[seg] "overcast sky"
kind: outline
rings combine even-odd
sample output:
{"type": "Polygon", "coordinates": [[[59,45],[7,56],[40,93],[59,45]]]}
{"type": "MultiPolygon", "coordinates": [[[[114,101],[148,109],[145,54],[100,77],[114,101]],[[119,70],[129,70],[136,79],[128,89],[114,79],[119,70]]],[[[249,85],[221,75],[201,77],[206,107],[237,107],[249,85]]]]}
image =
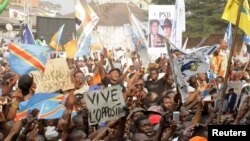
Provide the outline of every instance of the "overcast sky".
{"type": "Polygon", "coordinates": [[[62,8],[62,9],[61,13],[64,14],[65,14],[69,13],[74,12],[74,0],[40,0],[43,1],[49,1],[57,4],[61,4],[62,8]]]}

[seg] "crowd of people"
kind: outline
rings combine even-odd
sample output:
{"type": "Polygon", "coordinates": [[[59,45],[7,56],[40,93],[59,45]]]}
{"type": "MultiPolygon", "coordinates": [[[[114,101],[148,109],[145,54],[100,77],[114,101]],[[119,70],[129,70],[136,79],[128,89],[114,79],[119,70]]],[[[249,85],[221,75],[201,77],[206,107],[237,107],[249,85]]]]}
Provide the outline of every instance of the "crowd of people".
{"type": "MultiPolygon", "coordinates": [[[[95,53],[92,58],[84,56],[76,59],[67,59],[68,65],[71,71],[72,80],[74,84],[74,89],[65,91],[59,90],[58,92],[65,96],[64,104],[67,109],[61,118],[48,120],[42,119],[37,119],[38,110],[34,109],[22,120],[14,120],[18,111],[19,103],[30,99],[35,93],[36,85],[33,79],[32,75],[28,74],[20,76],[14,73],[8,66],[8,62],[2,53],[0,73],[1,77],[0,118],[0,140],[9,141],[72,141],[82,141],[87,140],[98,141],[102,140],[119,141],[131,140],[134,141],[165,141],[169,140],[178,141],[208,141],[208,125],[250,125],[250,97],[248,94],[250,91],[249,83],[250,77],[250,66],[249,62],[243,63],[239,60],[233,60],[230,69],[229,81],[240,82],[244,84],[240,93],[236,94],[233,88],[226,92],[224,99],[220,99],[224,82],[227,63],[227,57],[226,46],[222,40],[218,50],[211,55],[211,66],[209,71],[214,73],[214,77],[210,77],[207,72],[201,72],[189,78],[187,82],[189,84],[188,88],[187,99],[183,102],[181,96],[178,90],[168,57],[162,55],[156,61],[145,68],[141,64],[140,57],[136,52],[131,52],[129,56],[133,64],[128,66],[125,62],[122,66],[121,60],[113,58],[115,53],[110,52],[104,49],[100,54],[95,53]],[[122,109],[126,114],[122,117],[116,120],[109,121],[95,125],[89,125],[88,120],[88,110],[83,96],[91,90],[100,89],[116,85],[121,85],[126,106],[122,109]],[[217,120],[220,111],[218,107],[221,101],[223,101],[223,108],[220,122],[217,120]],[[72,116],[72,109],[75,107],[77,115],[72,116]],[[119,68],[115,67],[117,64],[121,64],[119,68]],[[203,95],[206,90],[208,95],[203,95]]],[[[56,56],[52,55],[51,59],[56,56]]]]}

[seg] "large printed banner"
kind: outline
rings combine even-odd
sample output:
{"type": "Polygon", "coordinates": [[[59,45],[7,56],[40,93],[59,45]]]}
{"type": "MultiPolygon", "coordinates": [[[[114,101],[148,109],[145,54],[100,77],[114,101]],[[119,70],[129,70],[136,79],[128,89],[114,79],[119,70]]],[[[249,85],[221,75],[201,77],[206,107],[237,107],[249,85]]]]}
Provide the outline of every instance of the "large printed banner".
{"type": "Polygon", "coordinates": [[[119,118],[125,115],[122,109],[125,105],[125,100],[124,102],[123,94],[121,90],[121,86],[117,85],[117,86],[110,87],[100,90],[95,91],[88,93],[84,96],[85,102],[86,100],[87,107],[89,111],[89,124],[92,125],[99,124],[97,123],[103,122],[114,119],[119,118]]]}
{"type": "Polygon", "coordinates": [[[170,39],[168,40],[173,41],[174,25],[173,20],[174,22],[175,12],[175,6],[173,5],[150,5],[149,8],[149,26],[148,45],[148,52],[150,56],[154,56],[156,55],[159,57],[160,54],[165,53],[167,52],[165,46],[165,38],[170,39]]]}

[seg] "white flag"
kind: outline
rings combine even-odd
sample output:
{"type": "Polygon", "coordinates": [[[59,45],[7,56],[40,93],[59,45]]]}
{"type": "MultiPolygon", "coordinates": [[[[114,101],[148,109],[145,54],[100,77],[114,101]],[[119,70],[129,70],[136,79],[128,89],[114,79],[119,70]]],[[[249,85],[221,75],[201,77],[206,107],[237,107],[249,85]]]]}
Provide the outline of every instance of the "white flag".
{"type": "Polygon", "coordinates": [[[176,14],[179,19],[181,28],[183,33],[184,32],[186,31],[186,24],[185,20],[186,22],[185,11],[185,1],[183,0],[176,0],[176,14]]]}
{"type": "MultiPolygon", "coordinates": [[[[97,24],[99,20],[99,18],[93,10],[85,1],[86,0],[75,0],[75,7],[76,11],[75,15],[76,19],[76,25],[77,41],[78,39],[77,46],[78,50],[75,56],[75,57],[79,57],[84,55],[82,50],[83,50],[84,47],[89,47],[85,45],[88,43],[89,43],[90,35],[90,34],[94,28],[97,24]]],[[[84,50],[86,50],[85,48],[84,50]]]]}
{"type": "Polygon", "coordinates": [[[187,78],[191,76],[195,75],[198,73],[202,73],[206,72],[209,68],[209,55],[213,53],[219,46],[220,45],[215,45],[211,47],[202,47],[188,54],[182,56],[178,58],[177,59],[177,64],[179,68],[182,73],[183,76],[187,78]]]}
{"type": "Polygon", "coordinates": [[[216,45],[210,46],[199,47],[191,52],[190,54],[193,54],[197,56],[202,57],[207,56],[205,57],[209,56],[220,47],[219,46],[217,43],[216,45]]]}
{"type": "Polygon", "coordinates": [[[186,24],[185,21],[185,4],[184,0],[176,0],[175,8],[176,12],[175,21],[175,29],[174,40],[175,44],[178,48],[182,48],[182,32],[184,32],[186,28],[185,25],[186,24]]]}
{"type": "Polygon", "coordinates": [[[173,60],[174,70],[173,69],[174,73],[175,74],[173,74],[176,79],[175,79],[177,82],[178,89],[181,95],[182,99],[182,103],[184,103],[187,97],[188,91],[188,87],[187,83],[184,78],[181,71],[180,70],[178,63],[176,59],[173,60]]]}

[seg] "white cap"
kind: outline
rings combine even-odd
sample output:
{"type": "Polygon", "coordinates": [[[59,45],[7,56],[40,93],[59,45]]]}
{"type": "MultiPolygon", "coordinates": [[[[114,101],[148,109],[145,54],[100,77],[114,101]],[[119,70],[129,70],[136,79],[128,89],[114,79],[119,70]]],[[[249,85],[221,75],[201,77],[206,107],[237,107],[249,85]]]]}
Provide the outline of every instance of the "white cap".
{"type": "Polygon", "coordinates": [[[47,140],[52,140],[57,138],[59,134],[55,129],[55,126],[48,126],[46,132],[45,131],[45,136],[47,140]]]}

